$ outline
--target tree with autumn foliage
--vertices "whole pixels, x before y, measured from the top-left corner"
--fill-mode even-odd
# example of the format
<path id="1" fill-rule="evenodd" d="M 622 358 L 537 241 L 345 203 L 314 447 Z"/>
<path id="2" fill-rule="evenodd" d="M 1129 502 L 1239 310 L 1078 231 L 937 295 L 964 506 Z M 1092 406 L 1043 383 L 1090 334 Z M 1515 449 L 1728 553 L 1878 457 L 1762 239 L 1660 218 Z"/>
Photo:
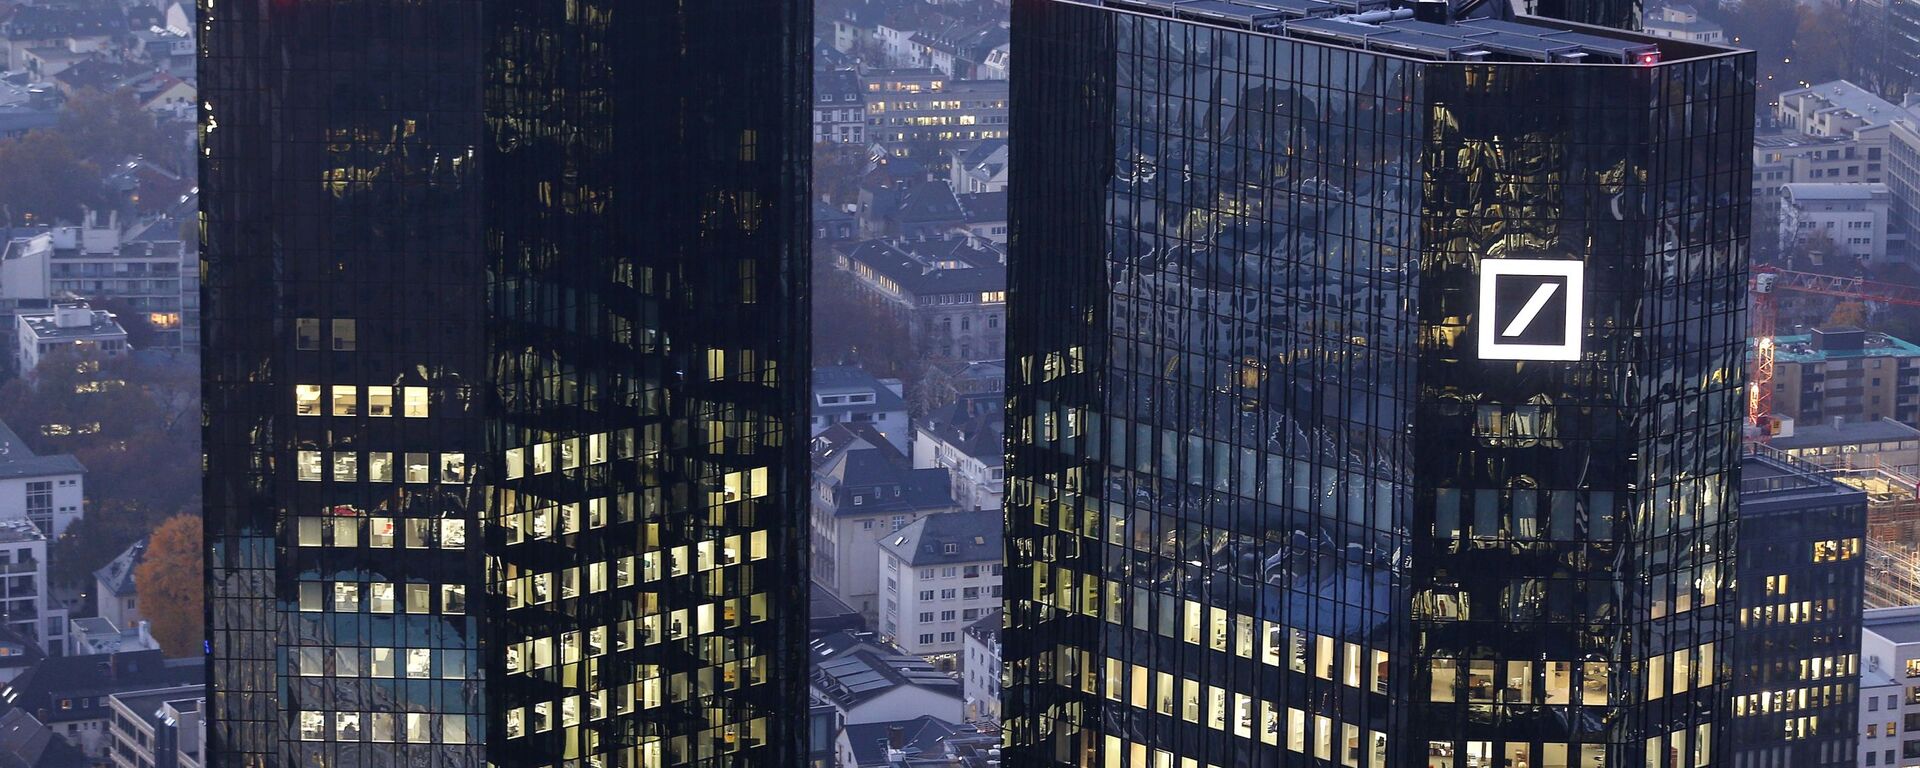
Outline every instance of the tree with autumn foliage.
<path id="1" fill-rule="evenodd" d="M 176 657 L 199 655 L 204 634 L 203 607 L 204 594 L 201 519 L 190 515 L 178 515 L 167 520 L 154 531 L 142 562 L 135 571 L 134 582 L 152 633 L 166 655 Z"/>

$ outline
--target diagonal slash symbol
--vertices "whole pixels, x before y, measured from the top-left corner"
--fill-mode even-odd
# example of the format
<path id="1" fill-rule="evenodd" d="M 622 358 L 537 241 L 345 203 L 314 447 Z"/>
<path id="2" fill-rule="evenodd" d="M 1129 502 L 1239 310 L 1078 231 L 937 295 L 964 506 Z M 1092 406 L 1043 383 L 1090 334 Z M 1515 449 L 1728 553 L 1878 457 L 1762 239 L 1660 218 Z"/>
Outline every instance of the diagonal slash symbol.
<path id="1" fill-rule="evenodd" d="M 1502 337 L 1516 337 L 1522 334 L 1558 289 L 1560 284 L 1553 282 L 1548 282 L 1540 285 L 1534 293 L 1502 333 Z"/>

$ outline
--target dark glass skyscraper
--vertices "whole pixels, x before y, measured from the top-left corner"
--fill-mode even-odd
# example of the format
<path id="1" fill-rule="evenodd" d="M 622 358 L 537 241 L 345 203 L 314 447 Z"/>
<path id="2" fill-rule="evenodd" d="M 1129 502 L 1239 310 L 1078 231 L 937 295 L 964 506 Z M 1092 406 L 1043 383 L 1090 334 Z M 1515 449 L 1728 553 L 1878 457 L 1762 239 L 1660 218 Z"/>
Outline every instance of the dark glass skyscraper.
<path id="1" fill-rule="evenodd" d="M 1727 755 L 1733 573 L 1753 92 L 1751 55 L 1545 20 L 1426 22 L 1370 5 L 1297 0 L 1157 2 L 1014 1 L 1009 374 L 1007 714 L 1010 765 L 1173 766 L 1707 766 Z"/>
<path id="2" fill-rule="evenodd" d="M 806 210 L 811 3 L 476 0 L 202 1 L 203 234 L 211 765 L 225 766 L 798 766 L 805 758 Z"/>
<path id="3" fill-rule="evenodd" d="M 1862 625 L 1868 494 L 1831 478 L 1829 471 L 1775 454 L 1748 456 L 1742 465 L 1738 551 L 1738 626 L 1734 640 L 1733 757 L 1728 764 L 1740 768 L 1777 765 L 1798 768 L 1837 768 L 1855 765 L 1859 738 Z"/>

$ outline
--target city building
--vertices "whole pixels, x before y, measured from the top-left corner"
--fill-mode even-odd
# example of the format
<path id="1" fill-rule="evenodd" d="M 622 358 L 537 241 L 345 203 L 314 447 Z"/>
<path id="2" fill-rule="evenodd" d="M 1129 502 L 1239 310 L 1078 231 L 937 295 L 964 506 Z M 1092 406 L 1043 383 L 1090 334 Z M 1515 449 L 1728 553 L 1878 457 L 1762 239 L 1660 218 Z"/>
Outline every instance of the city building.
<path id="1" fill-rule="evenodd" d="M 985 768 L 992 763 L 966 762 L 953 748 L 967 744 L 964 754 L 971 755 L 978 749 L 984 759 L 986 750 L 997 744 L 997 737 L 980 733 L 968 725 L 949 722 L 937 717 L 925 715 L 888 722 L 859 724 L 845 728 L 837 744 L 841 768 Z"/>
<path id="2" fill-rule="evenodd" d="M 1006 205 L 1007 197 L 1005 191 L 961 194 L 956 198 L 963 215 L 962 223 L 952 231 L 964 235 L 971 241 L 983 241 L 1003 250 L 1007 244 L 1009 228 L 1007 222 Z"/>
<path id="3" fill-rule="evenodd" d="M 208 765 L 710 766 L 804 764 L 806 695 L 808 262 L 812 4 L 368 0 L 199 5 L 200 194 L 209 699 L 206 706 Z"/>
<path id="4" fill-rule="evenodd" d="M 1534 15 L 1623 30 L 1639 30 L 1642 25 L 1642 0 L 1511 0 L 1511 7 L 1518 13 Z M 1373 7 L 1363 3 L 1361 9 Z"/>
<path id="5" fill-rule="evenodd" d="M 1779 241 L 1783 253 L 1805 248 L 1812 263 L 1840 268 L 1859 263 L 1881 265 L 1889 255 L 1889 221 L 1891 196 L 1887 185 L 1878 183 L 1793 183 L 1781 185 L 1779 199 Z"/>
<path id="6" fill-rule="evenodd" d="M 188 257 L 191 253 L 179 238 L 176 222 L 158 228 L 143 223 L 123 232 L 117 215 L 89 212 L 81 225 L 56 227 L 50 232 L 51 257 L 48 291 L 56 301 L 82 300 L 111 308 L 122 314 L 121 318 L 151 332 L 142 346 L 178 350 L 182 344 L 184 273 L 198 268 Z"/>
<path id="7" fill-rule="evenodd" d="M 836 759 L 837 747 L 836 741 L 844 726 L 838 721 L 839 715 L 830 702 L 818 694 L 810 691 L 808 744 L 809 748 L 808 768 L 838 768 Z"/>
<path id="8" fill-rule="evenodd" d="M 967 722 L 989 723 L 997 727 L 1001 719 L 1001 629 L 1004 617 L 1000 609 L 994 609 L 963 629 L 963 650 L 961 668 L 965 710 L 963 716 Z"/>
<path id="9" fill-rule="evenodd" d="M 204 735 L 202 717 L 206 692 L 204 684 L 113 694 L 107 698 L 112 711 L 109 727 L 111 765 L 115 768 L 198 768 L 204 764 L 202 747 Z"/>
<path id="10" fill-rule="evenodd" d="M 157 640 L 152 637 L 149 624 L 143 620 L 134 626 L 123 629 L 106 617 L 69 618 L 69 655 L 79 656 L 110 654 L 124 652 L 160 649 Z"/>
<path id="11" fill-rule="evenodd" d="M 0 423 L 0 520 L 26 520 L 32 522 L 50 539 L 56 539 L 65 534 L 68 527 L 84 515 L 84 478 L 86 470 L 75 457 L 66 454 L 38 455 L 4 423 Z"/>
<path id="12" fill-rule="evenodd" d="M 1754 215 L 1763 221 L 1775 222 L 1779 220 L 1781 188 L 1785 184 L 1804 183 L 1888 183 L 1890 196 L 1897 200 L 1895 179 L 1900 167 L 1896 159 L 1883 156 L 1880 147 L 1862 148 L 1857 140 L 1843 136 L 1810 136 L 1795 130 L 1777 130 L 1756 135 L 1753 152 L 1754 170 L 1753 175 Z M 1893 136 L 1910 129 L 1910 121 L 1896 120 L 1891 129 Z M 1876 155 L 1870 160 L 1864 156 L 1869 153 Z M 1891 148 L 1888 156 L 1899 151 Z M 1898 143 L 1890 140 L 1889 148 Z"/>
<path id="13" fill-rule="evenodd" d="M 1818 423 L 1801 424 L 1790 421 L 1769 442 L 1770 447 L 1799 460 L 1830 469 L 1849 469 L 1877 467 L 1908 475 L 1920 476 L 1920 429 L 1885 417 L 1870 421 L 1841 420 L 1837 423 Z"/>
<path id="14" fill-rule="evenodd" d="M 867 140 L 886 145 L 895 156 L 912 157 L 913 144 L 928 142 L 945 143 L 1007 139 L 1008 80 L 953 80 L 937 69 L 912 69 L 873 70 L 866 73 Z"/>
<path id="15" fill-rule="evenodd" d="M 135 573 L 145 557 L 149 539 L 143 538 L 130 545 L 119 555 L 93 573 L 95 582 L 96 610 L 99 616 L 120 627 L 131 627 L 145 622 L 145 615 L 140 611 Z"/>
<path id="16" fill-rule="evenodd" d="M 842 733 L 854 726 L 875 723 L 896 722 L 904 716 L 929 715 L 950 722 L 961 722 L 960 682 L 927 661 L 884 644 L 871 634 L 840 633 L 810 642 L 811 691 L 835 708 Z"/>
<path id="17" fill-rule="evenodd" d="M 1866 766 L 1870 755 L 1879 757 L 1880 766 L 1905 766 L 1915 762 L 1920 753 L 1920 722 L 1908 723 L 1906 717 L 1920 713 L 1920 697 L 1915 697 L 1914 688 L 1920 685 L 1920 605 L 1869 609 L 1864 612 L 1860 651 L 1861 676 L 1859 707 L 1859 765 Z"/>
<path id="18" fill-rule="evenodd" d="M 833 70 L 816 74 L 814 86 L 813 139 L 814 143 L 831 142 L 861 144 L 865 142 L 866 111 L 864 90 L 861 86 L 858 72 L 853 70 Z"/>
<path id="19" fill-rule="evenodd" d="M 1856 767 L 1865 768 L 1879 768 L 1902 765 L 1898 762 L 1901 752 L 1904 701 L 1907 697 L 1907 686 L 1882 669 L 1862 670 L 1859 685 L 1859 697 L 1856 703 L 1859 732 Z"/>
<path id="20" fill-rule="evenodd" d="M 10 765 L 20 768 L 92 768 L 92 763 L 85 755 L 24 709 L 15 708 L 0 714 L 0 755 L 6 755 Z"/>
<path id="21" fill-rule="evenodd" d="M 111 358 L 121 357 L 131 352 L 127 333 L 110 312 L 91 308 L 86 302 L 73 303 L 58 303 L 46 310 L 23 310 L 16 313 L 17 347 L 17 370 L 24 375 L 33 371 L 42 359 L 60 349 L 73 349 L 85 354 Z"/>
<path id="22" fill-rule="evenodd" d="M 907 319 L 909 335 L 924 357 L 935 360 L 962 361 L 1001 356 L 1004 347 L 1007 273 L 1003 254 L 967 237 L 942 237 L 923 240 L 873 240 L 834 246 L 835 267 L 850 272 L 868 297 Z"/>
<path id="23" fill-rule="evenodd" d="M 1702 19 L 1694 6 L 1685 4 L 1674 4 L 1645 9 L 1641 29 L 1646 33 L 1653 36 L 1706 44 L 1724 44 L 1727 39 L 1724 28 L 1715 22 Z"/>
<path id="24" fill-rule="evenodd" d="M 207 675 L 204 658 L 165 659 L 159 650 L 145 650 L 106 656 L 72 656 L 48 658 L 0 689 L 0 702 L 31 714 L 97 764 L 109 763 L 112 748 L 111 725 L 113 710 L 109 700 L 113 694 L 190 686 L 203 691 Z"/>
<path id="25" fill-rule="evenodd" d="M 1003 140 L 990 140 L 971 146 L 949 149 L 949 183 L 955 192 L 961 194 L 973 194 L 1005 191 L 1008 177 L 1007 160 L 1007 143 Z"/>
<path id="26" fill-rule="evenodd" d="M 1864 569 L 1863 544 L 1867 531 L 1867 494 L 1828 477 L 1826 469 L 1769 451 L 1747 456 L 1742 463 L 1737 568 L 1738 627 L 1730 651 L 1734 668 L 1731 766 L 1853 766 L 1855 761 L 1860 634 Z"/>
<path id="27" fill-rule="evenodd" d="M 1010 199 L 1008 390 L 1005 759 L 1008 765 L 1654 766 L 1726 765 L 1732 751 L 1733 561 L 1741 423 L 1753 54 L 1542 19 L 1449 18 L 1444 5 L 1356 16 L 1349 5 L 1036 1 L 1013 4 L 1014 107 Z"/>
<path id="28" fill-rule="evenodd" d="M 810 530 L 812 578 L 837 599 L 873 622 L 879 614 L 880 541 L 927 515 L 955 511 L 945 470 L 910 468 L 906 459 L 889 445 L 874 446 L 863 443 L 841 446 L 816 444 L 813 460 L 813 487 Z"/>
<path id="29" fill-rule="evenodd" d="M 1846 327 L 1813 330 L 1808 333 L 1776 336 L 1773 408 L 1778 415 L 1794 419 L 1797 429 L 1822 424 L 1872 423 L 1888 417 L 1909 426 L 1920 425 L 1920 345 L 1881 333 Z"/>
<path id="30" fill-rule="evenodd" d="M 17 636 L 35 642 L 41 651 L 49 656 L 64 655 L 67 650 L 68 628 L 68 610 L 49 599 L 52 585 L 48 578 L 47 539 L 39 527 L 25 519 L 0 519 L 0 624 Z"/>
<path id="31" fill-rule="evenodd" d="M 878 629 L 882 638 L 910 654 L 924 658 L 949 671 L 959 669 L 963 630 L 982 616 L 997 609 L 1001 603 L 1003 558 L 1002 513 L 998 507 L 990 510 L 960 511 L 927 515 L 881 540 L 878 566 L 881 589 Z"/>
<path id="32" fill-rule="evenodd" d="M 811 435 L 819 436 L 835 425 L 870 428 L 900 454 L 905 455 L 911 443 L 911 429 L 901 381 L 897 379 L 878 379 L 857 366 L 819 366 L 812 370 L 812 407 L 810 413 Z"/>
<path id="33" fill-rule="evenodd" d="M 1004 493 L 1004 410 L 1002 398 L 998 392 L 986 395 L 966 395 L 929 413 L 914 430 L 912 459 L 914 468 L 940 468 L 949 473 L 954 501 L 963 510 L 1001 510 Z"/>

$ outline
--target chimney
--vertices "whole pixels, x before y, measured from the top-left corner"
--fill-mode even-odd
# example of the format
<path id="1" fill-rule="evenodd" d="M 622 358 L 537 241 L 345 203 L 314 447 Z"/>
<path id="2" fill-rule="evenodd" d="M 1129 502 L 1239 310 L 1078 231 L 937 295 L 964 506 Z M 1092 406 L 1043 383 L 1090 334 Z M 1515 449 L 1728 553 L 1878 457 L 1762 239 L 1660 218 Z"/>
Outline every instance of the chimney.
<path id="1" fill-rule="evenodd" d="M 154 640 L 150 633 L 150 623 L 145 620 L 140 620 L 137 625 L 137 631 L 141 646 L 144 648 L 156 647 Z"/>
<path id="2" fill-rule="evenodd" d="M 898 725 L 890 725 L 888 729 L 888 744 L 891 749 L 903 749 L 906 745 L 905 727 Z"/>

